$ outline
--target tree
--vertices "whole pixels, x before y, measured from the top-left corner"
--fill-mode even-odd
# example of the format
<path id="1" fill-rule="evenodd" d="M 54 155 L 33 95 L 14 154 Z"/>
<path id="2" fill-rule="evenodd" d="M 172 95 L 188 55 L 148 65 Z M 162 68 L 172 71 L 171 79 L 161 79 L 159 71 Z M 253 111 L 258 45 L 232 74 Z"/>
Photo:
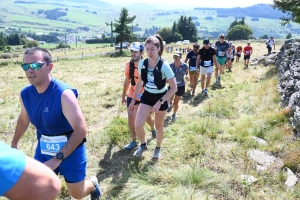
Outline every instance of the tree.
<path id="1" fill-rule="evenodd" d="M 38 42 L 34 40 L 35 41 L 29 41 L 22 47 L 27 48 L 35 47 L 39 46 Z"/>
<path id="2" fill-rule="evenodd" d="M 181 34 L 184 40 L 190 40 L 192 42 L 196 42 L 197 40 L 197 29 L 193 21 L 191 16 L 187 18 L 186 16 L 181 16 L 178 21 L 177 26 L 178 33 Z"/>
<path id="3" fill-rule="evenodd" d="M 268 39 L 269 38 L 268 35 L 265 34 L 265 35 L 258 37 L 261 39 Z"/>
<path id="4" fill-rule="evenodd" d="M 162 28 L 162 29 L 158 31 L 158 33 L 164 40 L 165 41 L 167 42 L 165 43 L 170 43 L 176 41 L 182 40 L 182 35 L 177 32 L 173 33 L 173 29 L 169 28 Z"/>
<path id="5" fill-rule="evenodd" d="M 274 10 L 276 8 L 280 10 L 284 13 L 288 13 L 288 17 L 284 17 L 280 18 L 281 20 L 281 25 L 285 25 L 291 22 L 293 22 L 300 23 L 300 1 L 298 0 L 273 0 L 273 6 Z"/>
<path id="6" fill-rule="evenodd" d="M 291 39 L 292 38 L 292 34 L 290 33 L 288 33 L 286 37 L 286 39 Z"/>
<path id="7" fill-rule="evenodd" d="M 227 39 L 232 40 L 250 39 L 252 34 L 253 34 L 253 30 L 245 23 L 245 19 L 243 16 L 242 20 L 239 21 L 236 19 L 231 23 L 227 33 Z"/>
<path id="8" fill-rule="evenodd" d="M 253 33 L 253 30 L 247 25 L 237 25 L 233 27 L 227 32 L 227 39 L 232 40 L 246 40 L 250 38 Z"/>
<path id="9" fill-rule="evenodd" d="M 114 28 L 113 32 L 118 34 L 116 37 L 115 43 L 121 43 L 121 44 L 125 41 L 130 39 L 131 35 L 131 25 L 128 24 L 132 24 L 136 17 L 135 15 L 131 17 L 129 17 L 128 11 L 129 10 L 124 7 L 125 8 L 121 8 L 121 12 L 118 20 L 113 20 L 116 22 L 113 24 Z M 122 53 L 122 45 L 120 45 L 120 53 Z"/>

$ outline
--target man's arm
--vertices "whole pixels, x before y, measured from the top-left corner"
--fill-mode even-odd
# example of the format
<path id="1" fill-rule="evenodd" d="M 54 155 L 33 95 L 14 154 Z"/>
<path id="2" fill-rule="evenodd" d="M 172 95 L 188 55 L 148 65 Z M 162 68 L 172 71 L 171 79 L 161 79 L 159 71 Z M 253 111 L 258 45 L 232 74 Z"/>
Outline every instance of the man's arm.
<path id="1" fill-rule="evenodd" d="M 16 184 L 7 192 L 3 195 L 9 199 L 24 199 L 45 200 L 55 200 L 60 191 L 61 187 L 61 183 L 59 178 L 53 171 L 43 164 L 29 157 L 26 157 L 26 163 L 25 168 L 20 178 Z"/>
<path id="2" fill-rule="evenodd" d="M 216 55 L 213 55 L 213 66 L 217 66 Z"/>
<path id="3" fill-rule="evenodd" d="M 199 70 L 199 62 L 201 57 L 202 56 L 198 54 L 196 61 L 196 69 Z"/>
<path id="4" fill-rule="evenodd" d="M 16 126 L 15 131 L 12 142 L 11 147 L 16 148 L 17 148 L 19 140 L 23 136 L 27 129 L 30 123 L 30 120 L 26 110 L 23 103 L 21 96 L 18 98 L 20 99 L 21 111 L 21 112 L 17 121 L 17 125 Z"/>
<path id="5" fill-rule="evenodd" d="M 62 109 L 62 111 L 67 120 L 70 124 L 73 130 L 73 132 L 67 142 L 59 152 L 63 153 L 64 157 L 65 158 L 71 154 L 78 146 L 83 140 L 87 133 L 85 121 L 77 100 L 72 90 L 68 89 L 63 92 L 61 99 Z M 44 164 L 51 168 L 53 170 L 57 168 L 62 161 L 63 160 L 60 160 L 55 157 L 53 157 L 53 158 L 45 162 Z"/>
<path id="6" fill-rule="evenodd" d="M 125 76 L 125 78 L 123 86 L 122 100 L 122 104 L 125 105 L 126 101 L 125 97 L 128 90 L 130 86 L 130 83 L 131 79 L 129 77 Z"/>

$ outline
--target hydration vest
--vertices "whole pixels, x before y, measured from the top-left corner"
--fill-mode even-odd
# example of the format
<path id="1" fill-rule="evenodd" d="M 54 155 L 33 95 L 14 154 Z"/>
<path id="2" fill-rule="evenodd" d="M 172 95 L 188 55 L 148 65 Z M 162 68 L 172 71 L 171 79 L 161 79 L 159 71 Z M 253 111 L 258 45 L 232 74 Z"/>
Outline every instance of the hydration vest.
<path id="1" fill-rule="evenodd" d="M 164 79 L 162 79 L 162 74 L 161 70 L 164 59 L 161 58 L 158 62 L 156 66 L 153 71 L 154 80 L 154 84 L 156 85 L 158 90 L 159 90 L 165 87 L 166 83 L 166 78 Z M 145 88 L 145 86 L 148 81 L 148 59 L 145 59 L 143 65 L 144 66 L 141 70 L 141 77 L 143 81 L 143 85 Z"/>
<path id="2" fill-rule="evenodd" d="M 131 85 L 133 86 L 136 85 L 135 80 L 134 82 L 134 78 L 139 78 L 135 76 L 134 77 L 134 72 L 136 68 L 134 64 L 134 62 L 132 59 L 130 62 L 130 68 L 129 73 L 131 81 Z"/>

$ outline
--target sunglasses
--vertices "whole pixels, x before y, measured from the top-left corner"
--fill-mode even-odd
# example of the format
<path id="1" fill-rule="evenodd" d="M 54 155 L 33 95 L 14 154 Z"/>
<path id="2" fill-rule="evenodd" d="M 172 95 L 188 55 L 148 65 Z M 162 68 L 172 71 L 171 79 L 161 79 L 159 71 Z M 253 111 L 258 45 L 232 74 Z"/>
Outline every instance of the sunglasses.
<path id="1" fill-rule="evenodd" d="M 174 59 L 180 59 L 180 57 L 178 56 L 173 56 Z"/>
<path id="2" fill-rule="evenodd" d="M 21 68 L 22 67 L 24 71 L 28 71 L 29 69 L 30 68 L 35 71 L 38 70 L 40 70 L 43 66 L 45 64 L 50 64 L 50 62 L 45 62 L 41 63 L 25 63 L 21 64 Z"/>

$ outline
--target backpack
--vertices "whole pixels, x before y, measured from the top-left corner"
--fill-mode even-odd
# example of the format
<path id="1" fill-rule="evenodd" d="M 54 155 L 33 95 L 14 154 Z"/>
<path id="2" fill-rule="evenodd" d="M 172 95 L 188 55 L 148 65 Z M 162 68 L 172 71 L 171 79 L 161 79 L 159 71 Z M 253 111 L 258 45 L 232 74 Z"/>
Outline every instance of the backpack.
<path id="1" fill-rule="evenodd" d="M 158 62 L 156 66 L 153 71 L 154 80 L 154 84 L 156 85 L 158 90 L 159 90 L 165 87 L 166 83 L 166 78 L 164 79 L 162 79 L 162 75 L 161 70 L 162 65 L 165 60 L 161 58 Z M 141 77 L 143 81 L 143 85 L 145 88 L 145 86 L 148 81 L 148 59 L 145 59 L 143 64 L 144 66 L 141 70 Z"/>
<path id="2" fill-rule="evenodd" d="M 134 73 L 136 66 L 135 68 L 134 61 L 131 60 L 130 63 L 130 68 L 129 72 L 131 81 L 131 85 L 133 86 L 137 85 L 136 84 L 134 80 L 134 78 L 139 78 L 135 76 L 134 77 Z"/>

